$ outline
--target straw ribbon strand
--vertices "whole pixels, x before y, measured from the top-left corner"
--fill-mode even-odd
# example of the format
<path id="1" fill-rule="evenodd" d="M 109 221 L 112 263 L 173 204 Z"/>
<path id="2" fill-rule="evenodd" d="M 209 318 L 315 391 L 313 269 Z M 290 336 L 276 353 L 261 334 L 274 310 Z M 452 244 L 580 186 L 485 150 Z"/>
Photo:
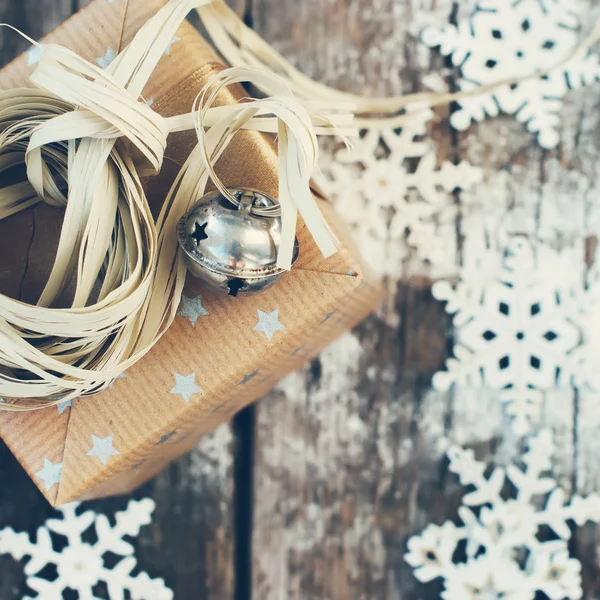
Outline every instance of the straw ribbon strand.
<path id="1" fill-rule="evenodd" d="M 5 218 L 41 202 L 64 207 L 64 220 L 53 266 L 39 300 L 34 306 L 0 294 L 0 395 L 8 400 L 0 405 L 3 410 L 32 410 L 100 391 L 148 352 L 173 322 L 187 273 L 175 240 L 175 223 L 205 191 L 210 178 L 223 190 L 213 166 L 238 131 L 244 128 L 279 133 L 280 201 L 285 233 L 279 258 L 279 266 L 290 267 L 296 215 L 299 210 L 324 255 L 336 250 L 336 238 L 319 212 L 308 186 L 318 151 L 314 128 L 325 134 L 352 135 L 351 116 L 345 107 L 329 114 L 303 106 L 279 77 L 262 69 L 242 67 L 223 71 L 214 77 L 196 99 L 192 113 L 165 120 L 139 99 L 141 92 L 181 22 L 189 11 L 211 0 L 172 0 L 142 27 L 131 43 L 105 71 L 59 45 L 44 45 L 40 62 L 30 79 L 38 89 L 0 92 L 0 174 L 24 162 L 27 178 L 0 190 L 0 218 Z M 139 177 L 160 171 L 170 131 L 195 128 L 199 142 L 178 174 L 155 224 Z M 212 107 L 221 89 L 244 80 L 269 89 L 273 97 L 222 107 Z"/>

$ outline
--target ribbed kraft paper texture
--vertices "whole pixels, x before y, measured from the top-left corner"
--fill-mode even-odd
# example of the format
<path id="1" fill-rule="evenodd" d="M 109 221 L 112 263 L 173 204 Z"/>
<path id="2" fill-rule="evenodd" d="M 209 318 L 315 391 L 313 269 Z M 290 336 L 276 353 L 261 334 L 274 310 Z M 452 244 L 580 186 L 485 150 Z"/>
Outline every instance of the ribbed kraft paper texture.
<path id="1" fill-rule="evenodd" d="M 51 503 L 57 505 L 72 501 L 128 492 L 164 468 L 170 461 L 193 448 L 201 435 L 211 431 L 243 407 L 266 393 L 281 377 L 298 368 L 340 334 L 361 320 L 380 302 L 380 289 L 367 277 L 356 252 L 345 242 L 337 254 L 325 260 L 301 222 L 297 230 L 301 251 L 297 264 L 277 285 L 258 296 L 243 298 L 217 297 L 207 291 L 189 275 L 184 295 L 189 298 L 202 294 L 202 304 L 209 315 L 199 316 L 194 328 L 188 318 L 180 315 L 154 349 L 102 394 L 75 401 L 60 414 L 56 407 L 30 413 L 0 413 L 0 435 Z M 61 211 L 43 205 L 0 222 L 1 291 L 26 300 L 36 296 L 46 279 L 59 231 Z M 163 117 L 187 112 L 195 96 L 210 77 L 223 67 L 214 52 L 191 25 L 185 23 L 179 30 L 168 55 L 164 56 L 143 94 Z M 96 0 L 47 37 L 92 60 L 105 55 L 110 45 L 116 53 L 163 4 L 161 0 L 132 0 L 112 3 Z M 277 156 L 271 139 L 257 132 L 240 133 L 217 165 L 217 172 L 226 185 L 243 185 L 277 197 Z M 194 132 L 171 134 L 161 175 L 145 181 L 145 190 L 155 215 L 179 168 L 196 142 Z M 0 89 L 23 86 L 32 69 L 25 54 L 0 72 Z M 277 310 L 282 329 L 269 341 L 264 333 L 252 330 L 258 322 L 258 310 L 268 314 Z M 186 376 L 195 373 L 195 383 L 203 391 L 192 396 L 187 404 L 181 396 L 170 393 L 176 383 L 174 373 Z M 44 460 L 63 464 L 61 482 L 46 490 L 43 481 L 35 475 L 44 467 Z M 92 438 L 111 438 L 117 452 L 105 465 L 97 456 L 87 456 L 93 445 Z M 319 201 L 323 213 L 342 240 L 348 239 L 329 204 Z M 222 97 L 222 102 L 231 102 L 245 92 L 240 88 Z M 258 374 L 242 386 L 244 377 L 258 370 Z"/>

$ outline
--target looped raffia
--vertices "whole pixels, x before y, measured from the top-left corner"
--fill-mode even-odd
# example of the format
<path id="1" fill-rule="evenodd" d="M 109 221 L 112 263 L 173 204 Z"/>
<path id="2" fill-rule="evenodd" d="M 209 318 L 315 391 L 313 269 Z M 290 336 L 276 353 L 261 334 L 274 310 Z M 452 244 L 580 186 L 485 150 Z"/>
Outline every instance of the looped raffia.
<path id="1" fill-rule="evenodd" d="M 77 108 L 37 127 L 31 138 L 28 150 L 28 157 L 38 152 L 44 146 L 74 138 L 88 138 L 114 140 L 123 137 L 127 138 L 148 161 L 154 172 L 160 171 L 169 133 L 165 120 L 125 87 L 113 73 L 116 69 L 103 70 L 83 59 L 75 53 L 59 45 L 45 45 L 41 67 L 35 70 L 29 78 L 32 83 Z M 44 189 L 37 192 L 43 197 Z"/>
<path id="2" fill-rule="evenodd" d="M 280 78 L 264 70 L 243 67 L 224 71 L 214 77 L 198 97 L 191 114 L 165 120 L 151 110 L 139 96 L 182 20 L 190 10 L 212 0 L 172 0 L 144 25 L 130 44 L 105 71 L 60 46 L 44 45 L 40 62 L 30 79 L 40 89 L 0 92 L 0 174 L 25 160 L 28 179 L 0 189 L 0 219 L 42 202 L 64 207 L 64 219 L 55 260 L 44 290 L 35 306 L 0 294 L 0 395 L 8 400 L 0 405 L 3 410 L 32 410 L 100 391 L 150 350 L 174 320 L 187 272 L 176 243 L 175 226 L 178 220 L 202 194 L 211 178 L 222 188 L 213 166 L 238 131 L 244 128 L 278 133 L 280 175 L 280 197 L 283 231 L 279 265 L 289 267 L 298 209 L 325 256 L 336 251 L 336 239 L 316 205 L 308 186 L 318 151 L 315 133 L 350 134 L 351 115 L 303 106 Z M 196 128 L 199 141 L 178 175 L 154 224 L 140 180 L 141 174 L 160 171 L 169 131 Z M 269 89 L 273 96 L 225 107 L 212 107 L 221 88 L 244 80 Z"/>

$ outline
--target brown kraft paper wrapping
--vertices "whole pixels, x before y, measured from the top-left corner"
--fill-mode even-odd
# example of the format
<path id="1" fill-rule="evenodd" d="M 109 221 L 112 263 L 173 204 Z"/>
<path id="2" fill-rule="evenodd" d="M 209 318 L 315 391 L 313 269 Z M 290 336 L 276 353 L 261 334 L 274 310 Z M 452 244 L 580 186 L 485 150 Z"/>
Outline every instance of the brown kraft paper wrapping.
<path id="1" fill-rule="evenodd" d="M 111 388 L 97 395 L 40 411 L 21 413 L 0 413 L 0 435 L 52 505 L 129 492 L 196 445 L 199 438 L 231 418 L 238 410 L 261 397 L 283 376 L 298 368 L 341 333 L 356 324 L 377 306 L 381 296 L 379 287 L 371 283 L 331 207 L 324 201 L 318 203 L 333 228 L 344 241 L 336 255 L 325 260 L 301 222 L 297 230 L 301 254 L 295 266 L 276 286 L 257 296 L 241 298 L 218 297 L 205 290 L 198 280 L 188 277 L 179 316 L 166 334 L 145 358 L 116 380 Z M 43 204 L 0 222 L 0 292 L 35 303 L 50 270 L 60 231 L 61 211 Z M 99 65 L 111 59 L 130 41 L 142 24 L 164 4 L 164 0 L 132 0 L 110 3 L 105 0 L 95 0 L 43 40 L 62 44 Z M 209 77 L 223 67 L 213 50 L 192 26 L 184 22 L 143 93 L 143 97 L 163 117 L 185 113 Z M 276 152 L 269 138 L 253 131 L 239 134 L 216 166 L 225 184 L 256 188 L 276 198 L 278 182 Z M 145 181 L 145 189 L 155 216 L 171 184 L 196 141 L 194 132 L 172 134 L 161 174 Z M 27 86 L 36 55 L 26 53 L 0 71 L 0 89 Z M 240 87 L 223 96 L 222 103 L 232 102 L 244 93 Z"/>

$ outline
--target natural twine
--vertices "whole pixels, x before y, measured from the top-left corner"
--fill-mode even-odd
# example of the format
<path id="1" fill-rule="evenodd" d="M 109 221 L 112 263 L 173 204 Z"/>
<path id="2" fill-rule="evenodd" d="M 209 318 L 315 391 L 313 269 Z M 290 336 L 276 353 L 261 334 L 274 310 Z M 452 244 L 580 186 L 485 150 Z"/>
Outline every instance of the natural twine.
<path id="1" fill-rule="evenodd" d="M 321 134 L 353 134 L 350 114 L 323 113 L 300 103 L 282 80 L 268 70 L 239 66 L 216 74 L 197 97 L 191 114 L 172 120 L 162 118 L 140 99 L 140 94 L 168 44 L 189 10 L 210 0 L 172 0 L 142 27 L 130 45 L 105 71 L 59 45 L 44 45 L 40 63 L 30 78 L 39 90 L 18 89 L 0 93 L 0 173 L 25 161 L 28 179 L 0 190 L 0 219 L 42 202 L 66 208 L 54 265 L 36 306 L 0 294 L 0 395 L 6 398 L 0 409 L 29 411 L 100 391 L 147 353 L 172 323 L 181 297 L 186 270 L 178 249 L 175 233 L 177 221 L 204 192 L 210 177 L 219 189 L 225 189 L 213 167 L 237 132 L 245 128 L 278 133 L 279 191 L 283 225 L 282 245 L 277 264 L 290 267 L 298 210 L 325 257 L 335 252 L 338 243 L 310 193 L 310 178 L 317 161 L 318 147 L 313 122 Z M 169 131 L 194 127 L 200 140 L 178 175 L 154 224 L 139 176 L 161 169 Z M 268 91 L 266 99 L 247 99 L 237 105 L 213 108 L 221 89 L 246 80 Z M 74 297 L 69 308 L 52 307 L 75 277 Z"/>
<path id="2" fill-rule="evenodd" d="M 213 167 L 238 131 L 248 129 L 277 134 L 279 163 L 279 196 L 283 225 L 282 245 L 278 258 L 278 266 L 289 267 L 298 210 L 325 257 L 336 251 L 336 240 L 310 194 L 309 180 L 319 155 L 315 134 L 348 136 L 358 133 L 354 127 L 397 127 L 409 117 L 411 107 L 440 105 L 545 74 L 540 72 L 454 94 L 424 93 L 369 99 L 338 91 L 315 82 L 298 71 L 242 21 L 222 0 L 172 0 L 142 27 L 132 42 L 105 71 L 58 45 L 44 45 L 41 60 L 30 79 L 39 89 L 19 89 L 0 93 L 0 174 L 25 162 L 28 179 L 0 190 L 0 219 L 42 202 L 66 207 L 55 263 L 39 300 L 34 306 L 0 294 L 0 396 L 7 398 L 0 410 L 34 410 L 100 391 L 147 353 L 173 322 L 187 273 L 177 247 L 175 228 L 177 221 L 204 192 L 210 178 L 226 192 Z M 215 76 L 198 96 L 189 114 L 164 119 L 149 108 L 139 96 L 182 20 L 195 7 L 217 48 L 232 67 Z M 180 171 L 154 224 L 139 177 L 161 169 L 168 133 L 195 128 L 199 142 Z M 243 81 L 250 82 L 268 96 L 231 106 L 213 107 L 220 89 Z M 76 288 L 69 308 L 52 308 L 75 276 Z M 587 39 L 559 67 L 600 40 L 600 22 Z"/>
<path id="3" fill-rule="evenodd" d="M 246 65 L 259 68 L 266 68 L 282 77 L 298 98 L 320 103 L 323 106 L 353 105 L 356 116 L 354 123 L 359 129 L 382 128 L 396 128 L 412 118 L 411 112 L 420 108 L 444 105 L 466 98 L 486 94 L 501 87 L 537 78 L 563 66 L 577 56 L 584 55 L 600 40 L 600 19 L 596 22 L 591 32 L 575 49 L 556 65 L 543 70 L 537 70 L 525 76 L 500 80 L 465 91 L 453 93 L 423 92 L 386 97 L 365 97 L 341 91 L 315 81 L 298 70 L 257 33 L 246 25 L 223 0 L 216 1 L 199 7 L 197 11 L 214 44 L 231 66 Z"/>

